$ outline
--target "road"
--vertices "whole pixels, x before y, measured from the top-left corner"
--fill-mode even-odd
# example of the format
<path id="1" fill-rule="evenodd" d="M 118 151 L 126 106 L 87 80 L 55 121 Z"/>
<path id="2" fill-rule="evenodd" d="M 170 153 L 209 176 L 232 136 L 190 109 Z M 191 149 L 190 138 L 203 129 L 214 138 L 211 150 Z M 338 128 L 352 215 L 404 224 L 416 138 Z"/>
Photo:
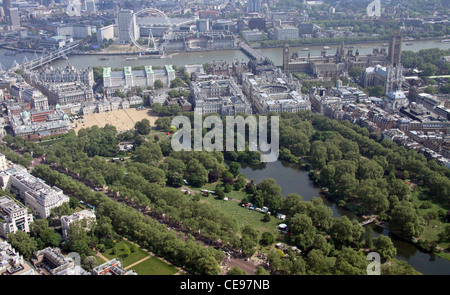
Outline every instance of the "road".
<path id="1" fill-rule="evenodd" d="M 166 219 L 161 217 L 150 211 L 145 211 L 130 202 L 130 200 L 123 200 L 106 191 L 100 190 L 108 197 L 119 202 L 125 202 L 127 205 L 161 223 L 166 225 L 168 229 L 177 231 L 178 235 L 184 236 L 189 232 L 199 242 L 206 247 L 213 247 L 230 253 L 230 263 L 226 257 L 221 263 L 222 267 L 227 265 L 231 267 L 238 266 L 250 275 L 254 274 L 258 265 L 255 265 L 252 260 L 245 261 L 241 256 L 238 251 L 229 248 L 221 244 L 214 242 L 209 238 L 198 234 L 198 232 L 187 229 L 177 223 L 173 223 Z M 49 165 L 50 168 L 67 175 L 82 182 L 86 185 L 94 189 L 95 185 L 86 180 L 83 180 L 70 174 L 70 171 L 66 172 L 65 168 Z M 221 274 L 226 274 L 222 272 Z"/>

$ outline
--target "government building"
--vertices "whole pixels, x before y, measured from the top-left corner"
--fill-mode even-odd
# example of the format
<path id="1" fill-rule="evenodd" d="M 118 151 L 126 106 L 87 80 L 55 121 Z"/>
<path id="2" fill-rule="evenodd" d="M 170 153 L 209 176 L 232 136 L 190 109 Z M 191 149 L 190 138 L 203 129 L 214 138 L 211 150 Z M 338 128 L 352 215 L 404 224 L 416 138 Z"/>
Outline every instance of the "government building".
<path id="1" fill-rule="evenodd" d="M 171 81 L 176 78 L 175 70 L 172 67 L 172 65 L 165 65 L 163 69 L 153 69 L 152 66 L 145 66 L 143 70 L 134 70 L 129 66 L 125 67 L 120 71 L 114 71 L 109 67 L 104 67 L 103 72 L 103 90 L 106 95 L 110 96 L 117 90 L 123 91 L 135 88 L 141 88 L 154 87 L 155 81 L 160 80 L 166 88 L 169 86 Z"/>

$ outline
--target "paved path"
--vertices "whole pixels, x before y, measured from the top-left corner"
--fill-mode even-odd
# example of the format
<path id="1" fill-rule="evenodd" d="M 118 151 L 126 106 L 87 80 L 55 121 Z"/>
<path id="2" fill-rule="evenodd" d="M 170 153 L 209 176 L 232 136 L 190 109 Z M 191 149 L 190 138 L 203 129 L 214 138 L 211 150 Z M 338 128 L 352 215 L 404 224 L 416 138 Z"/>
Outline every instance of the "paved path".
<path id="1" fill-rule="evenodd" d="M 128 266 L 124 268 L 126 270 L 146 260 L 152 257 L 151 255 L 150 255 L 146 257 L 134 263 L 133 263 Z"/>
<path id="2" fill-rule="evenodd" d="M 96 255 L 106 262 L 110 260 L 104 256 L 99 252 L 98 251 Z"/>

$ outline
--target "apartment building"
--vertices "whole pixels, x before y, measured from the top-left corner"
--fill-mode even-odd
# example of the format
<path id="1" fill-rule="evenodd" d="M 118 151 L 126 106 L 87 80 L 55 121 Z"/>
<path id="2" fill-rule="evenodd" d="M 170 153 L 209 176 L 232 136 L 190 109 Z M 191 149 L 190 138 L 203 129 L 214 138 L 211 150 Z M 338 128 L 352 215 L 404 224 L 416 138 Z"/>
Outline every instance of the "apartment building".
<path id="1" fill-rule="evenodd" d="M 69 201 L 69 197 L 63 194 L 62 190 L 54 186 L 52 188 L 42 180 L 28 173 L 25 168 L 19 165 L 14 165 L 13 167 L 4 171 L 0 172 L 0 182 L 3 189 L 8 189 L 12 192 L 17 194 L 24 204 L 29 207 L 37 218 L 46 218 L 50 215 L 51 209 L 61 206 L 64 203 Z"/>
<path id="2" fill-rule="evenodd" d="M 64 239 L 65 238 L 67 238 L 69 230 L 70 225 L 74 222 L 85 220 L 86 229 L 88 229 L 92 226 L 96 219 L 96 217 L 93 211 L 92 210 L 88 210 L 86 209 L 75 213 L 69 216 L 62 216 L 60 220 L 61 220 L 61 226 Z"/>
<path id="3" fill-rule="evenodd" d="M 0 236 L 7 238 L 8 234 L 17 232 L 19 230 L 26 232 L 30 232 L 30 225 L 33 221 L 33 216 L 26 207 L 11 198 L 7 196 L 2 196 L 0 199 Z"/>
<path id="4" fill-rule="evenodd" d="M 22 255 L 15 250 L 8 242 L 0 240 L 0 275 L 35 275 L 34 269 L 24 260 Z"/>

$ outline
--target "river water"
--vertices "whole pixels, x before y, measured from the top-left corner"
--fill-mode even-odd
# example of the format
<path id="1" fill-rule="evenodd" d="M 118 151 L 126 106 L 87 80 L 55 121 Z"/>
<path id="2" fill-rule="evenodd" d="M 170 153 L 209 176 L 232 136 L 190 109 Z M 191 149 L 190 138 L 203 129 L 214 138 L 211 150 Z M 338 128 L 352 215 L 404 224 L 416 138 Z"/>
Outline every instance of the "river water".
<path id="1" fill-rule="evenodd" d="M 244 174 L 249 180 L 253 179 L 256 184 L 266 178 L 273 178 L 281 187 L 283 196 L 287 196 L 290 193 L 296 193 L 302 196 L 303 200 L 308 201 L 317 196 L 321 197 L 326 205 L 332 209 L 333 213 L 333 217 L 339 217 L 345 215 L 351 220 L 358 217 L 352 212 L 337 206 L 335 202 L 328 200 L 323 193 L 320 187 L 315 184 L 309 177 L 308 172 L 300 166 L 295 164 L 283 161 L 277 161 L 275 162 L 264 163 L 257 165 L 241 164 L 240 172 Z M 422 252 L 413 245 L 397 238 L 393 236 L 391 238 L 397 250 L 396 258 L 405 261 L 415 269 L 425 275 L 450 275 L 450 261 L 432 254 Z M 367 225 L 373 228 L 374 237 L 381 235 L 388 235 L 389 231 L 373 225 Z"/>
<path id="2" fill-rule="evenodd" d="M 99 60 L 105 56 L 91 55 L 70 55 L 68 60 L 56 60 L 52 66 L 59 67 L 65 66 L 69 63 L 76 68 L 85 68 L 91 66 L 109 66 L 113 68 L 122 68 L 125 66 L 139 66 L 144 65 L 163 66 L 167 64 L 182 66 L 189 64 L 202 64 L 207 62 L 220 61 L 224 61 L 231 62 L 237 59 L 247 61 L 248 57 L 240 50 L 220 50 L 216 51 L 192 52 L 182 52 L 174 55 L 170 58 L 160 59 L 126 60 L 126 56 L 107 56 L 108 60 Z M 412 41 L 413 45 L 405 45 L 410 42 L 403 42 L 403 50 L 410 50 L 416 52 L 422 49 L 436 48 L 445 49 L 450 49 L 450 43 L 443 43 L 438 40 L 424 40 L 420 41 Z M 34 58 L 34 53 L 18 53 L 14 56 L 5 56 L 6 50 L 0 48 L 0 62 L 4 68 L 10 68 L 15 59 L 19 64 L 23 62 L 25 56 L 30 60 Z M 312 46 L 306 45 L 301 47 L 291 47 L 291 52 L 298 52 L 300 56 L 307 56 L 309 52 L 311 56 L 319 56 L 324 46 Z M 261 53 L 271 59 L 275 65 L 282 65 L 282 48 L 265 48 L 263 49 L 258 49 Z M 367 54 L 372 52 L 373 48 L 381 48 L 382 42 L 367 43 L 351 45 L 354 53 L 358 49 L 361 54 Z M 337 50 L 338 45 L 330 45 L 326 53 L 332 54 Z M 301 51 L 307 46 L 309 51 Z"/>

